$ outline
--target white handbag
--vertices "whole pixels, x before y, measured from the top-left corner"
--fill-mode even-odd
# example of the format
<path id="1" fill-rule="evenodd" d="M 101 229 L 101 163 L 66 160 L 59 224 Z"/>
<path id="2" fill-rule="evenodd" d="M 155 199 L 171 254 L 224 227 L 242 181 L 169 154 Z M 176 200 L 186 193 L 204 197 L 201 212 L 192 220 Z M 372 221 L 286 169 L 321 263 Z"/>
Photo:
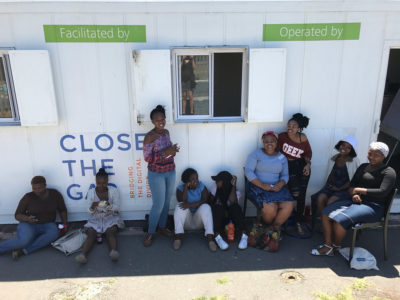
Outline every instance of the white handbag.
<path id="1" fill-rule="evenodd" d="M 80 250 L 83 244 L 86 240 L 88 236 L 84 233 L 82 229 L 78 229 L 67 233 L 66 235 L 60 238 L 54 242 L 52 244 L 53 247 L 59 250 L 65 254 L 67 256 Z"/>

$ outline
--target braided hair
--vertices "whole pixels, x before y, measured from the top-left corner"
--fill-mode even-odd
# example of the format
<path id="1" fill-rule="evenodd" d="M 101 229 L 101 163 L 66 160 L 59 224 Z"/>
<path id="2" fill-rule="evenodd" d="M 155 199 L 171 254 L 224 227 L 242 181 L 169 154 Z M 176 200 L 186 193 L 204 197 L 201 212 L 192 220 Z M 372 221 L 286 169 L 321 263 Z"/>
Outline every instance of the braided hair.
<path id="1" fill-rule="evenodd" d="M 164 118 L 166 117 L 165 110 L 163 106 L 161 105 L 157 105 L 156 108 L 153 109 L 150 114 L 150 119 L 153 120 L 153 116 L 158 113 L 159 113 L 163 114 Z"/>
<path id="2" fill-rule="evenodd" d="M 292 118 L 287 122 L 294 121 L 295 121 L 298 125 L 300 129 L 300 132 L 305 128 L 308 126 L 309 122 L 309 118 L 300 113 L 297 113 L 292 116 Z"/>

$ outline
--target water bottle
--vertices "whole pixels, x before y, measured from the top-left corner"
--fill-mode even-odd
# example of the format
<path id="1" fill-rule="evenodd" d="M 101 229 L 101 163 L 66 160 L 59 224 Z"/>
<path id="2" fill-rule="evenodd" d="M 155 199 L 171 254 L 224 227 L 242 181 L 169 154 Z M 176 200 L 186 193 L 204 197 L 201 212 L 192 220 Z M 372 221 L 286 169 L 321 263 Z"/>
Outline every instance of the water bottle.
<path id="1" fill-rule="evenodd" d="M 227 239 L 228 243 L 233 243 L 234 241 L 234 230 L 235 232 L 234 223 L 233 225 L 232 221 L 229 221 L 228 225 L 227 226 Z"/>

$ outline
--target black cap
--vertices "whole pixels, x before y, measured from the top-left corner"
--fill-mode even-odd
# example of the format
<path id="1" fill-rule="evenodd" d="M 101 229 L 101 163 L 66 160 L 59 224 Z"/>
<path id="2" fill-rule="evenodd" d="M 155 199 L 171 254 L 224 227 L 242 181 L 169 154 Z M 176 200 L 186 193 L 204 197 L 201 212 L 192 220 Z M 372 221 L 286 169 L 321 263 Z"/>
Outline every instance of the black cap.
<path id="1" fill-rule="evenodd" d="M 231 181 L 233 177 L 228 171 L 223 171 L 219 172 L 216 176 L 211 176 L 211 178 L 215 181 Z"/>

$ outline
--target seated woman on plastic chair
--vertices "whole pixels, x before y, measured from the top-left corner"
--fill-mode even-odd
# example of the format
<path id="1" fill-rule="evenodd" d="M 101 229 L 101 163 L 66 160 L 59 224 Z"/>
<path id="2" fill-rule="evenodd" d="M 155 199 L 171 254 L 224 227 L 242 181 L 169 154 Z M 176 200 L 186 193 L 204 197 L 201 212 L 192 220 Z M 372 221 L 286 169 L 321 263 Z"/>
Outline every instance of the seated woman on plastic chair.
<path id="1" fill-rule="evenodd" d="M 96 175 L 96 187 L 88 190 L 87 197 L 91 204 L 89 209 L 90 215 L 88 222 L 84 225 L 87 229 L 87 239 L 84 244 L 82 249 L 82 253 L 75 257 L 76 262 L 83 264 L 87 262 L 87 256 L 94 244 L 97 238 L 99 243 L 102 241 L 102 235 L 104 233 L 110 249 L 109 258 L 115 262 L 119 257 L 119 253 L 117 249 L 117 238 L 118 228 L 123 228 L 124 224 L 119 215 L 119 207 L 120 203 L 118 189 L 112 186 L 108 186 L 108 175 L 102 167 Z"/>
<path id="2" fill-rule="evenodd" d="M 394 169 L 385 165 L 383 161 L 389 152 L 388 146 L 381 142 L 375 142 L 370 145 L 368 156 L 369 163 L 362 164 L 356 171 L 350 183 L 350 187 L 347 195 L 329 205 L 322 210 L 322 223 L 325 242 L 316 249 L 312 249 L 311 254 L 319 256 L 323 255 L 328 256 L 334 256 L 334 251 L 338 250 L 347 230 L 357 223 L 376 222 L 380 220 L 384 215 L 386 202 L 395 185 L 396 175 Z"/>
<path id="3" fill-rule="evenodd" d="M 270 224 L 272 232 L 271 236 L 275 237 L 274 243 L 278 244 L 281 226 L 285 223 L 291 214 L 293 209 L 293 199 L 286 187 L 289 178 L 288 169 L 288 162 L 286 157 L 278 151 L 277 145 L 278 137 L 273 131 L 267 131 L 262 136 L 263 148 L 256 150 L 249 155 L 246 162 L 245 170 L 245 174 L 250 183 L 249 193 L 255 196 L 258 203 L 262 210 L 262 217 L 265 223 Z"/>

